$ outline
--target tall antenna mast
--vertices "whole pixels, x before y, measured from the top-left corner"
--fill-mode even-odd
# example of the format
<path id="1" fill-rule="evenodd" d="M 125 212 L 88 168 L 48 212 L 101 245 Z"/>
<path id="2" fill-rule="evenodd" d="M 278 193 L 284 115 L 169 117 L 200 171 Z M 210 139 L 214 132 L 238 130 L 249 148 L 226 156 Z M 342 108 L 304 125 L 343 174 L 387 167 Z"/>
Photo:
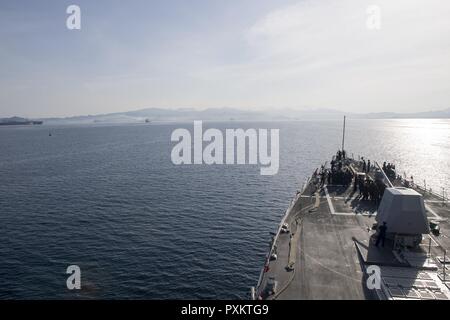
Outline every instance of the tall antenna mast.
<path id="1" fill-rule="evenodd" d="M 345 141 L 345 137 L 346 121 L 346 116 L 344 116 L 343 130 L 342 145 L 342 151 L 344 151 Z"/>

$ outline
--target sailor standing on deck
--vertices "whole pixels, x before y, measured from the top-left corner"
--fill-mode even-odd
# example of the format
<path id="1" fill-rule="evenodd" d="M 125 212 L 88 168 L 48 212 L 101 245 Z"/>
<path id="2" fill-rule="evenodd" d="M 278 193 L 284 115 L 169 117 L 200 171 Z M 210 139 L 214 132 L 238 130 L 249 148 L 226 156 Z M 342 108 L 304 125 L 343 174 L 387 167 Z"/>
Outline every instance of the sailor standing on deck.
<path id="1" fill-rule="evenodd" d="M 382 246 L 383 247 L 384 247 L 386 234 L 387 228 L 386 222 L 383 222 L 383 226 L 382 224 L 378 229 L 379 229 L 379 232 L 377 240 L 375 246 L 378 247 L 381 240 Z"/>
<path id="2" fill-rule="evenodd" d="M 364 188 L 364 179 L 361 177 L 359 177 L 358 180 L 359 193 L 359 197 L 362 197 L 363 196 Z"/>

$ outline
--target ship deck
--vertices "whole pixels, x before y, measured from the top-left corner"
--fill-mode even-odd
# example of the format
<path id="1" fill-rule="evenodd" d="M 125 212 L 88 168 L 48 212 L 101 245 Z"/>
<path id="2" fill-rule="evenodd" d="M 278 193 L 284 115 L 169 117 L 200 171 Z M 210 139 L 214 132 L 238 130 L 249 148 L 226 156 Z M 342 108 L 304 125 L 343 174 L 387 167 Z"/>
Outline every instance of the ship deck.
<path id="1" fill-rule="evenodd" d="M 443 268 L 449 268 L 443 262 L 444 250 L 450 247 L 449 228 L 450 204 L 435 194 L 416 188 L 424 197 L 428 219 L 439 223 L 441 230 L 440 236 L 430 234 L 424 236 L 420 246 L 401 257 L 396 254 L 388 240 L 385 247 L 374 246 L 375 231 L 371 229 L 375 222 L 377 206 L 374 201 L 362 200 L 358 191 L 354 191 L 353 182 L 348 186 L 325 184 L 319 187 L 312 178 L 302 192 L 298 192 L 279 227 L 285 222 L 289 225 L 290 233 L 281 233 L 279 228 L 275 237 L 257 288 L 255 294 L 262 299 L 401 299 L 450 299 L 450 273 L 443 282 Z M 366 283 L 368 276 L 366 269 L 373 264 L 381 269 L 381 289 L 369 289 Z M 270 293 L 268 282 L 271 277 L 277 282 L 275 293 Z M 352 169 L 357 172 L 361 170 L 358 161 L 351 160 Z M 276 253 L 276 260 L 270 260 L 271 253 Z M 393 181 L 394 185 L 400 186 L 402 181 Z"/>

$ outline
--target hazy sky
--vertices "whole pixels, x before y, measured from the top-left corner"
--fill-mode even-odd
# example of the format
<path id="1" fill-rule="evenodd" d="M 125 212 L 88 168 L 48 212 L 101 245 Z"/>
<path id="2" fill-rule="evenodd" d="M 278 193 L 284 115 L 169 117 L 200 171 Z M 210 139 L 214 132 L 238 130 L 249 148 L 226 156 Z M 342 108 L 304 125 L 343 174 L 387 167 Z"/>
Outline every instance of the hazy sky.
<path id="1" fill-rule="evenodd" d="M 106 113 L 150 107 L 176 108 L 181 107 L 203 108 L 227 106 L 252 110 L 286 108 L 332 108 L 354 112 L 375 112 L 386 111 L 409 112 L 450 108 L 450 0 L 320 0 L 302 1 L 264 0 L 80 1 L 46 1 L 0 0 L 0 116 L 15 115 L 33 117 Z M 81 6 L 81 30 L 67 30 L 66 25 L 66 9 L 71 3 Z M 377 5 L 381 10 L 381 29 L 371 29 L 366 26 L 368 5 Z"/>

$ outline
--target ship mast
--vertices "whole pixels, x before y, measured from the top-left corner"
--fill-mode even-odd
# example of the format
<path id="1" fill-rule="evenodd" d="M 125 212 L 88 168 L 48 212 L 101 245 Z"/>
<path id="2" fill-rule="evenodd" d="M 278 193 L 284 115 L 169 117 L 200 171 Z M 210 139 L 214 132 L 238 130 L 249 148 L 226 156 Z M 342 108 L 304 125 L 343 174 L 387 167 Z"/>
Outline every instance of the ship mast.
<path id="1" fill-rule="evenodd" d="M 345 141 L 345 137 L 346 121 L 346 116 L 344 116 L 343 129 L 342 144 L 342 151 L 344 151 Z"/>

